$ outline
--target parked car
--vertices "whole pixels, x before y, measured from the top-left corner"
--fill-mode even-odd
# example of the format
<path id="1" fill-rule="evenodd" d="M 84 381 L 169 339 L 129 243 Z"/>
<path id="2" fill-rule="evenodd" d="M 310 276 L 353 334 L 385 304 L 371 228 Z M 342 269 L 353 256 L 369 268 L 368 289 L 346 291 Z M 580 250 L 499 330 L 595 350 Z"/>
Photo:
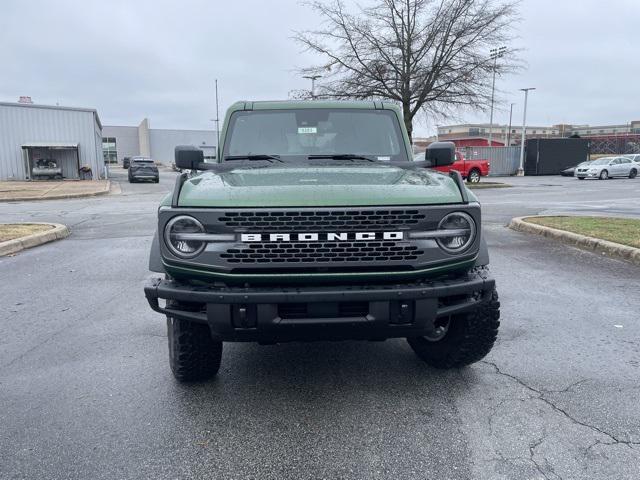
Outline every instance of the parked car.
<path id="1" fill-rule="evenodd" d="M 559 173 L 563 176 L 566 176 L 573 177 L 577 168 L 582 168 L 588 166 L 591 162 L 592 161 L 588 161 L 580 163 L 576 166 L 570 167 L 563 170 Z"/>
<path id="2" fill-rule="evenodd" d="M 145 157 L 131 157 L 128 175 L 129 182 L 133 183 L 139 180 L 152 180 L 157 184 L 159 181 L 159 172 L 157 167 L 151 158 Z"/>
<path id="3" fill-rule="evenodd" d="M 123 160 L 123 167 L 124 169 L 128 169 L 130 166 L 130 157 L 124 157 Z"/>
<path id="4" fill-rule="evenodd" d="M 220 144 L 225 146 L 220 163 L 205 163 L 203 150 L 194 146 L 178 146 L 175 150 L 176 166 L 194 174 L 177 176 L 173 194 L 166 196 L 158 212 L 158 228 L 150 250 L 150 269 L 157 273 L 143 288 L 150 307 L 166 316 L 170 367 L 178 381 L 196 381 L 213 377 L 219 371 L 224 342 L 254 341 L 265 344 L 294 341 L 406 338 L 419 359 L 436 368 L 459 368 L 481 360 L 491 349 L 498 333 L 501 304 L 488 268 L 489 255 L 481 224 L 481 204 L 455 171 L 448 176 L 408 161 L 409 142 L 400 108 L 389 102 L 277 102 L 236 102 L 225 117 Z M 455 145 L 450 142 L 433 142 L 427 147 L 426 158 L 434 166 L 451 165 L 455 160 Z M 336 148 L 333 139 L 349 139 Z M 274 142 L 273 131 L 282 134 Z"/>
<path id="5" fill-rule="evenodd" d="M 578 179 L 582 180 L 586 178 L 596 178 L 602 180 L 615 177 L 622 177 L 635 178 L 640 168 L 639 165 L 628 158 L 623 156 L 617 156 L 615 157 L 604 157 L 591 162 L 589 165 L 582 167 L 576 169 L 575 175 Z"/>
<path id="6" fill-rule="evenodd" d="M 432 167 L 436 170 L 445 173 L 452 171 L 458 171 L 468 183 L 478 183 L 482 176 L 488 176 L 490 169 L 490 162 L 485 159 L 478 159 L 471 160 L 464 157 L 463 153 L 458 151 L 456 154 L 454 163 L 450 165 L 444 166 Z M 425 158 L 425 153 L 423 152 L 414 156 L 415 161 L 423 161 Z"/>

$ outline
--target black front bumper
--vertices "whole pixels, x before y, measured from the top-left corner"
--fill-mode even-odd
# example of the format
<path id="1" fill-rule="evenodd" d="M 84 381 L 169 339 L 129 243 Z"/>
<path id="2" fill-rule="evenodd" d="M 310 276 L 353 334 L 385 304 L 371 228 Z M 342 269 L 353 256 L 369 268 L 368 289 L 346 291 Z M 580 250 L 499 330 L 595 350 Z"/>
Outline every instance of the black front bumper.
<path id="1" fill-rule="evenodd" d="M 469 273 L 454 279 L 428 281 L 397 285 L 366 285 L 260 288 L 235 288 L 187 285 L 173 280 L 154 279 L 145 286 L 145 295 L 152 309 L 172 317 L 208 324 L 215 339 L 226 341 L 257 341 L 264 343 L 298 340 L 356 339 L 381 340 L 387 338 L 421 336 L 432 330 L 436 319 L 475 310 L 490 299 L 496 282 L 483 271 Z M 160 305 L 159 298 L 171 301 L 165 308 Z"/>

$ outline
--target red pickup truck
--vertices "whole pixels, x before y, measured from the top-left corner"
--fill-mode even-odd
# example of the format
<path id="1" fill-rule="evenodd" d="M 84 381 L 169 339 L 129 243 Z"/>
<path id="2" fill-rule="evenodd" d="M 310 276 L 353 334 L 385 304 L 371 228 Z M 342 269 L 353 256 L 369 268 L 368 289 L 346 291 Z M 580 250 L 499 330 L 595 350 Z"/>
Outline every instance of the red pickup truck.
<path id="1" fill-rule="evenodd" d="M 486 177 L 489 173 L 489 168 L 491 165 L 488 160 L 470 160 L 464 157 L 463 152 L 456 152 L 456 161 L 445 167 L 436 167 L 434 168 L 440 172 L 448 173 L 452 170 L 456 170 L 460 172 L 460 175 L 470 183 L 477 183 L 480 181 L 480 177 Z"/>
<path id="2" fill-rule="evenodd" d="M 470 183 L 478 183 L 481 177 L 489 175 L 490 167 L 490 162 L 484 159 L 472 160 L 465 158 L 462 152 L 458 151 L 456 153 L 456 161 L 451 165 L 432 168 L 436 170 L 445 173 L 454 170 L 459 171 L 463 178 L 467 180 Z M 424 160 L 424 152 L 416 156 L 416 160 Z"/>

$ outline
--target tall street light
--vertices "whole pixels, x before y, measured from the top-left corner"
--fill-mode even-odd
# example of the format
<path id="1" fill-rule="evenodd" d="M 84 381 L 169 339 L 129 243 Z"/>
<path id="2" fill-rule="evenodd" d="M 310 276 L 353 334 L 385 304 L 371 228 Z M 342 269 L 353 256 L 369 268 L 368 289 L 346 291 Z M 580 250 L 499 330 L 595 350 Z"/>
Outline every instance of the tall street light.
<path id="1" fill-rule="evenodd" d="M 313 100 L 316 98 L 315 93 L 315 81 L 323 76 L 319 75 L 306 75 L 302 78 L 309 79 L 310 79 L 312 83 L 311 90 L 311 99 Z"/>
<path id="2" fill-rule="evenodd" d="M 526 131 L 526 116 L 527 108 L 528 94 L 530 90 L 535 90 L 535 88 L 533 87 L 525 88 L 519 90 L 524 91 L 525 95 L 524 100 L 523 123 L 521 135 L 520 165 L 517 174 L 519 176 L 524 176 L 524 170 L 523 166 L 524 160 L 524 154 Z"/>
<path id="3" fill-rule="evenodd" d="M 506 51 L 506 46 L 501 46 L 503 47 L 495 48 L 490 50 L 490 56 L 493 61 L 493 70 L 492 83 L 491 102 L 490 124 L 489 128 L 489 147 L 492 147 L 492 143 L 494 103 L 495 82 L 497 62 L 497 59 L 503 56 Z"/>
<path id="4" fill-rule="evenodd" d="M 512 146 L 510 145 L 511 137 L 512 117 L 513 110 L 513 106 L 516 104 L 511 102 L 510 107 L 509 125 L 507 133 L 507 139 L 506 146 Z"/>

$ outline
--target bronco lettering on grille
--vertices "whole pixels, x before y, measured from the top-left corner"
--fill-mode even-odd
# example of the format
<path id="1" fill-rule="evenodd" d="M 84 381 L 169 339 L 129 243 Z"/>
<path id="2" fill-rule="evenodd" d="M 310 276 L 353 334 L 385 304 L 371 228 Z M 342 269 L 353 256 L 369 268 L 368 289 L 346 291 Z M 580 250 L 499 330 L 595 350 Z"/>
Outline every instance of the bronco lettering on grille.
<path id="1" fill-rule="evenodd" d="M 245 242 L 261 242 L 265 241 L 272 242 L 281 242 L 302 241 L 306 242 L 313 241 L 344 241 L 361 240 L 365 241 L 370 240 L 404 240 L 404 232 L 398 231 L 393 232 L 339 232 L 317 233 L 310 232 L 300 233 L 283 233 L 261 234 L 244 233 L 240 235 L 240 241 Z"/>

